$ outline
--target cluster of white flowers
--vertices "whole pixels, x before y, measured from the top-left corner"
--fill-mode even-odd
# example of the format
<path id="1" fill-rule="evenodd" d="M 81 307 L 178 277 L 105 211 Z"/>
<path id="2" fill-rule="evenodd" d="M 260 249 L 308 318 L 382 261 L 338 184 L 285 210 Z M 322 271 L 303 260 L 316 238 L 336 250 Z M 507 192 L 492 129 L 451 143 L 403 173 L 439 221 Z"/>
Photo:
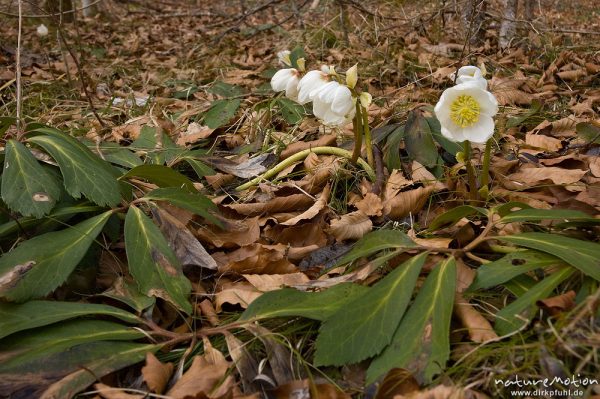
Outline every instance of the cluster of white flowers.
<path id="1" fill-rule="evenodd" d="M 468 141 L 481 144 L 486 143 L 492 136 L 494 132 L 494 117 L 498 111 L 498 103 L 494 95 L 487 90 L 487 81 L 478 67 L 472 66 L 464 66 L 459 69 L 457 76 L 451 76 L 456 79 L 456 85 L 444 91 L 434 109 L 435 114 L 440 122 L 442 135 L 450 140 L 458 142 Z"/>
<path id="2" fill-rule="evenodd" d="M 339 83 L 339 77 L 333 66 L 324 66 L 319 70 L 309 71 L 301 77 L 304 67 L 304 59 L 299 59 L 297 63 L 300 70 L 291 67 L 290 51 L 283 51 L 278 54 L 280 62 L 289 68 L 279 69 L 271 79 L 271 85 L 274 91 L 280 92 L 285 91 L 285 96 L 301 104 L 313 103 L 313 112 L 316 117 L 322 120 L 325 125 L 332 126 L 339 126 L 349 122 L 354 117 L 356 100 L 351 89 L 355 87 L 357 80 L 357 66 L 350 68 L 346 73 L 346 84 Z"/>

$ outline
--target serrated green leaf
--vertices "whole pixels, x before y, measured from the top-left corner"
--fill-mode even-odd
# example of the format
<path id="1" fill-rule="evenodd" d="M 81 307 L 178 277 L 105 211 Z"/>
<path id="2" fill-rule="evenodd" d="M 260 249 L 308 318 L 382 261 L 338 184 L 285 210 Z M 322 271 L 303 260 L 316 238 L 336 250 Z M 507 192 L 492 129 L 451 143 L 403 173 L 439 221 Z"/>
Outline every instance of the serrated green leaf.
<path id="1" fill-rule="evenodd" d="M 98 149 L 101 153 L 103 158 L 108 162 L 128 168 L 133 168 L 143 164 L 143 161 L 136 155 L 129 148 L 121 146 L 117 143 L 105 142 L 98 147 Z"/>
<path id="2" fill-rule="evenodd" d="M 143 332 L 114 322 L 99 320 L 74 320 L 55 324 L 8 337 L 0 342 L 0 353 L 4 353 L 0 367 L 0 374 L 32 361 L 40 357 L 44 357 L 54 353 L 60 352 L 73 346 L 89 342 L 112 340 L 133 340 L 145 337 Z"/>
<path id="3" fill-rule="evenodd" d="M 468 290 L 473 290 L 490 288 L 504 283 L 511 280 L 516 276 L 538 269 L 560 264 L 563 264 L 563 261 L 553 256 L 540 252 L 529 250 L 521 250 L 506 255 L 497 261 L 481 265 L 477 270 L 476 277 Z"/>
<path id="4" fill-rule="evenodd" d="M 125 221 L 125 245 L 130 271 L 136 282 L 140 291 L 149 296 L 159 297 L 173 304 L 187 313 L 191 313 L 192 308 L 188 298 L 191 291 L 191 282 L 183 275 L 180 263 L 157 226 L 137 207 L 131 206 L 128 211 Z"/>
<path id="5" fill-rule="evenodd" d="M 546 298 L 553 292 L 556 287 L 573 273 L 574 269 L 570 267 L 566 267 L 556 271 L 545 278 L 534 286 L 530 288 L 521 296 L 516 300 L 498 312 L 496 316 L 495 330 L 501 336 L 511 333 L 517 330 L 527 323 L 535 315 L 535 305 L 536 301 Z"/>
<path id="6" fill-rule="evenodd" d="M 564 209 L 539 209 L 531 208 L 529 209 L 522 209 L 508 214 L 500 219 L 498 223 L 527 222 L 546 220 L 582 221 L 587 221 L 598 222 L 598 219 L 593 218 L 586 214 L 580 211 Z"/>
<path id="7" fill-rule="evenodd" d="M 108 305 L 92 304 L 72 302 L 46 301 L 31 301 L 21 304 L 0 303 L 0 339 L 17 332 L 47 325 L 61 321 L 78 317 L 96 315 L 101 315 L 114 317 L 129 323 L 139 323 L 140 319 L 135 315 L 120 309 Z"/>
<path id="8" fill-rule="evenodd" d="M 411 159 L 417 161 L 426 167 L 431 168 L 437 164 L 439 156 L 437 148 L 433 140 L 429 125 L 420 110 L 412 110 L 409 115 L 404 130 L 405 133 L 404 138 L 406 149 Z"/>
<path id="9" fill-rule="evenodd" d="M 367 382 L 371 383 L 391 369 L 396 367 L 409 369 L 420 382 L 430 382 L 433 376 L 442 371 L 450 355 L 449 340 L 449 330 L 454 300 L 456 280 L 456 266 L 454 258 L 448 258 L 437 265 L 426 279 L 415 300 L 401 321 L 389 346 L 385 348 L 382 354 L 372 362 L 367 372 Z"/>
<path id="10" fill-rule="evenodd" d="M 220 220 L 216 218 L 209 212 L 216 212 L 218 209 L 216 205 L 209 199 L 199 193 L 191 193 L 188 191 L 183 189 L 172 187 L 162 188 L 153 190 L 147 193 L 143 198 L 148 200 L 163 201 L 169 202 L 173 205 L 190 211 L 218 225 L 221 225 Z"/>
<path id="11" fill-rule="evenodd" d="M 189 191 L 196 191 L 192 181 L 182 174 L 171 168 L 163 165 L 141 165 L 132 169 L 118 179 L 122 180 L 133 177 L 142 178 L 147 180 L 161 187 L 172 187 L 185 188 Z"/>
<path id="12" fill-rule="evenodd" d="M 27 139 L 32 143 L 38 145 L 51 155 L 58 164 L 63 176 L 63 183 L 68 193 L 75 198 L 79 198 L 83 195 L 95 203 L 102 206 L 116 206 L 121 200 L 119 186 L 111 166 L 94 154 L 86 147 L 73 138 L 60 132 L 47 128 L 41 128 L 34 131 L 43 134 Z"/>
<path id="13" fill-rule="evenodd" d="M 42 167 L 28 149 L 20 143 L 14 140 L 9 140 L 6 144 L 6 154 L 3 167 L 1 195 L 4 202 L 12 209 L 25 216 L 33 216 L 40 218 L 50 212 L 59 198 L 61 191 L 59 182 Z"/>
<path id="14" fill-rule="evenodd" d="M 419 274 L 428 254 L 424 253 L 413 257 L 398 267 L 364 294 L 348 302 L 322 324 L 316 342 L 315 366 L 338 365 L 356 363 L 380 353 L 383 348 L 389 344 L 396 329 L 408 305 Z"/>
<path id="15" fill-rule="evenodd" d="M 600 281 L 600 244 L 591 242 L 584 241 L 560 235 L 541 233 L 523 233 L 515 235 L 498 237 L 502 240 L 525 247 L 548 253 L 561 259 L 578 269 L 585 274 L 599 281 Z"/>
<path id="16" fill-rule="evenodd" d="M 303 118 L 305 114 L 305 110 L 303 106 L 287 98 L 282 97 L 276 100 L 282 113 L 283 118 L 290 124 L 294 125 L 300 122 Z"/>
<path id="17" fill-rule="evenodd" d="M 7 372 L 3 372 L 0 381 L 0 391 L 12 397 L 50 399 L 70 399 L 98 379 L 112 372 L 142 361 L 145 357 L 147 352 L 156 352 L 161 346 L 119 341 L 99 341 L 74 346 L 64 351 L 42 356 L 24 364 L 20 364 Z"/>
<path id="18" fill-rule="evenodd" d="M 439 228 L 452 226 L 460 220 L 465 217 L 473 215 L 478 213 L 482 215 L 486 215 L 487 211 L 483 208 L 476 207 L 468 205 L 461 205 L 450 210 L 436 217 L 430 224 L 428 228 L 429 231 L 434 231 L 439 229 Z"/>
<path id="19" fill-rule="evenodd" d="M 102 229 L 113 212 L 109 211 L 57 232 L 52 232 L 37 236 L 26 241 L 0 258 L 0 296 L 11 300 L 20 302 L 47 295 L 65 281 L 83 257 Z"/>
<path id="20" fill-rule="evenodd" d="M 245 90 L 241 87 L 220 81 L 216 81 L 207 91 L 220 96 L 226 98 L 236 97 L 244 94 Z"/>
<path id="21" fill-rule="evenodd" d="M 151 306 L 155 303 L 155 297 L 149 297 L 139 292 L 138 288 L 134 283 L 130 284 L 121 277 L 114 283 L 112 288 L 99 295 L 108 297 L 126 304 L 140 313 Z"/>
<path id="22" fill-rule="evenodd" d="M 204 116 L 204 122 L 210 129 L 215 129 L 224 125 L 230 121 L 235 115 L 241 103 L 240 99 L 228 99 L 224 100 L 217 100 L 213 102 L 211 107 L 208 112 Z"/>
<path id="23" fill-rule="evenodd" d="M 412 248 L 419 247 L 406 234 L 400 231 L 390 230 L 378 230 L 367 234 L 355 243 L 351 251 L 342 257 L 336 264 L 339 265 L 350 262 L 362 257 L 368 256 L 384 249 Z"/>
<path id="24" fill-rule="evenodd" d="M 328 318 L 349 301 L 360 296 L 366 292 L 368 288 L 357 284 L 349 283 L 340 283 L 324 291 L 316 292 L 305 292 L 290 288 L 286 288 L 265 293 L 251 303 L 244 313 L 241 315 L 240 320 L 261 319 L 277 317 L 298 316 L 316 320 L 324 320 Z"/>

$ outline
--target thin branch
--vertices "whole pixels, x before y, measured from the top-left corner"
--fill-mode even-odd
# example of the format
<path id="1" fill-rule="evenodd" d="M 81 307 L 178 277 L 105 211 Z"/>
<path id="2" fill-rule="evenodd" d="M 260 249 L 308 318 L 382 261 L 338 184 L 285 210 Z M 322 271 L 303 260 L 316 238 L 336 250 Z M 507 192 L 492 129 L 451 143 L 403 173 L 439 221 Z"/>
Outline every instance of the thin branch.
<path id="1" fill-rule="evenodd" d="M 46 14 L 25 15 L 21 15 L 22 18 L 29 18 L 33 19 L 38 18 L 59 17 L 64 14 L 68 14 L 73 13 L 84 10 L 93 6 L 99 3 L 104 0 L 97 0 L 83 7 L 71 9 L 72 10 L 63 11 L 53 14 L 46 13 Z M 20 18 L 20 13 L 15 14 L 3 11 L 0 10 L 0 15 L 11 17 Z M 21 2 L 19 0 L 19 8 Z"/>

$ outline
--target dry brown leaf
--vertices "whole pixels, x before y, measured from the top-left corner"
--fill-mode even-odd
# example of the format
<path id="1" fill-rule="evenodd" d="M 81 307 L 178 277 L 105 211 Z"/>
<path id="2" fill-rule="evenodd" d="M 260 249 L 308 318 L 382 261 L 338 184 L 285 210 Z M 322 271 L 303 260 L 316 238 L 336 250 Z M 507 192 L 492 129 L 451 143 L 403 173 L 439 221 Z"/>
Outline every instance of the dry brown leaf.
<path id="1" fill-rule="evenodd" d="M 275 399 L 311 398 L 328 399 L 350 399 L 351 397 L 332 385 L 328 384 L 316 384 L 307 379 L 303 380 L 297 380 L 281 385 L 271 392 Z"/>
<path id="2" fill-rule="evenodd" d="M 268 274 L 243 274 L 243 277 L 258 290 L 264 292 L 275 290 L 288 286 L 302 285 L 308 282 L 309 278 L 304 273 L 298 272 L 299 273 L 277 274 L 272 275 Z"/>
<path id="3" fill-rule="evenodd" d="M 234 272 L 240 274 L 284 274 L 296 272 L 297 268 L 288 259 L 287 254 L 289 250 L 287 246 L 283 244 L 269 245 L 255 243 L 240 248 L 232 252 L 226 254 L 220 253 L 214 254 L 215 259 L 219 265 L 219 271 L 223 273 L 228 272 Z"/>
<path id="4" fill-rule="evenodd" d="M 361 211 L 358 211 L 350 213 L 344 215 L 339 219 L 331 221 L 329 231 L 336 239 L 338 241 L 349 239 L 360 239 L 363 235 L 372 230 L 372 222 L 367 215 L 366 215 Z"/>
<path id="5" fill-rule="evenodd" d="M 274 226 L 267 226 L 263 231 L 263 236 L 275 243 L 280 243 L 288 245 L 292 247 L 302 247 L 314 245 L 321 247 L 327 245 L 327 236 L 325 232 L 326 223 L 324 217 L 319 217 L 312 221 L 292 226 L 286 226 L 281 223 Z"/>
<path id="6" fill-rule="evenodd" d="M 457 292 L 455 296 L 454 312 L 463 325 L 467 330 L 472 341 L 478 343 L 482 343 L 498 339 L 498 336 L 493 329 L 489 321 L 480 313 L 464 298 L 462 294 Z"/>
<path id="7" fill-rule="evenodd" d="M 556 75 L 560 78 L 567 81 L 574 81 L 582 77 L 587 75 L 587 71 L 584 69 L 579 69 L 577 70 L 573 70 L 558 72 Z"/>
<path id="8" fill-rule="evenodd" d="M 193 143 L 202 139 L 208 138 L 214 131 L 216 129 L 212 129 L 206 126 L 203 126 L 195 122 L 191 122 L 188 126 L 185 132 L 184 131 L 177 140 L 177 144 L 182 146 Z"/>
<path id="9" fill-rule="evenodd" d="M 414 181 L 423 183 L 426 186 L 433 185 L 436 192 L 442 190 L 447 189 L 446 185 L 438 180 L 430 171 L 417 161 L 412 161 L 412 167 L 411 176 Z"/>
<path id="10" fill-rule="evenodd" d="M 155 393 L 161 394 L 168 383 L 173 371 L 174 366 L 173 363 L 168 363 L 164 364 L 159 361 L 153 353 L 148 352 L 146 356 L 146 364 L 141 371 L 143 377 L 150 390 Z"/>
<path id="11" fill-rule="evenodd" d="M 576 295 L 575 291 L 571 290 L 565 293 L 555 296 L 541 300 L 538 300 L 536 303 L 538 306 L 544 309 L 554 316 L 560 313 L 571 310 L 575 307 L 575 299 Z"/>
<path id="12" fill-rule="evenodd" d="M 536 148 L 540 148 L 547 151 L 556 152 L 562 148 L 562 144 L 561 140 L 550 137 L 544 135 L 530 134 L 526 134 L 526 144 Z"/>
<path id="13" fill-rule="evenodd" d="M 190 367 L 168 392 L 167 396 L 177 399 L 184 399 L 188 397 L 195 397 L 200 394 L 204 394 L 208 398 L 218 398 L 224 395 L 233 389 L 235 382 L 234 378 L 230 375 L 226 377 L 229 367 L 229 362 L 227 362 L 222 354 L 210 346 L 209 354 L 206 353 L 206 340 L 204 340 L 205 346 L 205 355 L 194 357 L 192 364 Z"/>
<path id="14" fill-rule="evenodd" d="M 223 229 L 213 225 L 204 226 L 198 229 L 197 233 L 199 238 L 204 242 L 210 243 L 216 247 L 232 248 L 232 247 L 248 245 L 258 240 L 260 236 L 260 228 L 257 217 L 246 219 L 242 221 L 226 219 L 222 219 Z"/>
<path id="15" fill-rule="evenodd" d="M 538 134 L 543 134 L 554 137 L 571 137 L 576 135 L 576 124 L 579 122 L 577 118 L 571 117 L 567 117 L 556 121 L 550 122 L 546 120 L 541 123 L 529 132 L 527 133 Z"/>
<path id="16" fill-rule="evenodd" d="M 466 390 L 463 388 L 441 385 L 436 386 L 436 387 L 422 391 L 414 392 L 404 395 L 396 395 L 391 399 L 464 399 L 468 397 L 474 397 L 480 399 L 488 398 L 487 396 L 471 390 Z"/>
<path id="17" fill-rule="evenodd" d="M 364 198 L 353 204 L 358 210 L 363 212 L 366 216 L 382 216 L 383 205 L 380 197 L 373 193 L 367 193 Z"/>
<path id="18" fill-rule="evenodd" d="M 600 177 L 600 157 L 596 156 L 589 156 L 591 157 L 587 157 L 589 170 L 594 177 Z"/>
<path id="19" fill-rule="evenodd" d="M 102 398 L 107 399 L 142 399 L 148 397 L 145 395 L 137 394 L 133 394 L 127 393 L 126 389 L 120 388 L 114 388 L 107 385 L 100 383 L 96 383 L 98 384 L 94 384 L 94 389 L 98 391 L 98 393 Z"/>
<path id="20" fill-rule="evenodd" d="M 246 282 L 237 282 L 235 283 L 224 283 L 220 291 L 215 294 L 215 307 L 217 312 L 221 312 L 223 303 L 228 303 L 234 305 L 239 305 L 244 309 L 257 298 L 263 294 L 253 286 Z"/>
<path id="21" fill-rule="evenodd" d="M 318 147 L 323 146 L 331 146 L 336 144 L 336 138 L 337 138 L 335 134 L 331 134 L 329 135 L 325 135 L 316 140 L 310 141 L 298 141 L 289 145 L 282 151 L 280 155 L 280 159 L 282 160 L 291 156 L 297 153 L 306 149 Z"/>
<path id="22" fill-rule="evenodd" d="M 301 214 L 282 223 L 280 225 L 288 226 L 292 226 L 303 220 L 311 219 L 319 213 L 323 209 L 327 206 L 329 200 L 330 192 L 330 186 L 327 184 L 321 193 L 318 198 L 311 207 Z"/>
<path id="23" fill-rule="evenodd" d="M 384 201 L 392 198 L 399 192 L 404 188 L 409 186 L 413 184 L 413 182 L 405 178 L 402 172 L 394 168 L 387 181 L 383 197 Z"/>
<path id="24" fill-rule="evenodd" d="M 282 212 L 288 212 L 300 210 L 303 210 L 313 205 L 314 201 L 311 197 L 305 194 L 292 194 L 292 195 L 281 197 L 276 197 L 267 202 L 248 203 L 240 204 L 235 204 L 223 205 L 227 208 L 232 209 L 241 215 L 249 216 L 258 215 L 265 213 L 268 214 Z"/>
<path id="25" fill-rule="evenodd" d="M 435 186 L 420 187 L 411 190 L 399 192 L 395 197 L 388 199 L 384 202 L 383 214 L 393 220 L 399 220 L 412 213 L 416 213 L 421 210 L 432 192 L 435 190 Z"/>
<path id="26" fill-rule="evenodd" d="M 507 180 L 515 182 L 514 187 L 506 187 L 520 189 L 527 188 L 545 181 L 550 181 L 555 184 L 560 185 L 571 185 L 580 181 L 582 177 L 586 174 L 586 170 L 572 169 L 565 169 L 557 167 L 544 167 L 540 168 L 523 168 L 517 172 L 507 176 Z"/>
<path id="27" fill-rule="evenodd" d="M 239 378 L 242 383 L 243 391 L 247 392 L 255 390 L 253 384 L 255 377 L 259 374 L 258 369 L 258 362 L 254 358 L 250 352 L 245 346 L 243 342 L 241 341 L 228 331 L 223 332 L 227 346 L 228 351 L 238 372 Z"/>
<path id="28" fill-rule="evenodd" d="M 252 158 L 247 159 L 239 163 L 227 158 L 215 157 L 207 157 L 203 159 L 213 167 L 222 171 L 228 174 L 242 178 L 253 178 L 264 172 L 266 168 L 263 164 L 271 154 L 265 152 L 264 154 L 258 155 Z"/>
<path id="29" fill-rule="evenodd" d="M 418 391 L 419 389 L 419 385 L 415 378 L 410 371 L 402 368 L 392 368 L 385 376 L 378 389 L 375 399 L 386 399 L 394 397 L 397 395 L 403 395 Z"/>

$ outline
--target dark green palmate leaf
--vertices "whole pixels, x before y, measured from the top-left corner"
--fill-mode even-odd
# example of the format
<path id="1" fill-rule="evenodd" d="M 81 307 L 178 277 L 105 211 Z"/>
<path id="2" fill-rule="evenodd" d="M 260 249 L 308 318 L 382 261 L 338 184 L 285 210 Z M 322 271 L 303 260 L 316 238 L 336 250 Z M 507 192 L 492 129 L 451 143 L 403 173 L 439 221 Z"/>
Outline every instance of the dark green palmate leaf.
<path id="1" fill-rule="evenodd" d="M 431 168 L 437 164 L 439 156 L 438 151 L 433 139 L 428 122 L 424 117 L 422 111 L 417 109 L 412 111 L 409 115 L 404 130 L 405 133 L 404 138 L 406 149 L 410 157 L 426 167 Z"/>
<path id="2" fill-rule="evenodd" d="M 303 106 L 287 98 L 282 97 L 276 100 L 282 113 L 283 117 L 289 124 L 293 125 L 299 123 L 303 118 L 305 114 L 305 110 Z"/>
<path id="3" fill-rule="evenodd" d="M 20 302 L 47 295 L 65 281 L 83 257 L 106 223 L 113 211 L 109 211 L 57 232 L 52 232 L 37 236 L 26 241 L 0 258 L 0 296 L 11 300 Z"/>
<path id="4" fill-rule="evenodd" d="M 398 267 L 364 294 L 344 304 L 342 308 L 325 320 L 320 329 L 316 344 L 315 365 L 339 365 L 356 363 L 379 353 L 390 341 L 410 301 L 415 284 L 428 253 L 423 253 L 412 258 Z"/>
<path id="5" fill-rule="evenodd" d="M 82 194 L 95 203 L 102 206 L 116 206 L 121 199 L 119 186 L 114 174 L 114 168 L 94 154 L 85 146 L 70 136 L 50 128 L 38 128 L 34 132 L 43 134 L 28 138 L 28 141 L 41 147 L 55 159 L 59 166 L 63 177 L 63 183 L 68 193 L 75 198 L 80 198 Z"/>
<path id="6" fill-rule="evenodd" d="M 161 346 L 119 341 L 98 341 L 73 346 L 65 350 L 53 353 L 43 353 L 26 362 L 19 363 L 2 369 L 0 383 L 0 392 L 14 398 L 69 399 L 100 378 L 112 372 L 142 361 L 148 352 L 156 352 Z"/>
<path id="7" fill-rule="evenodd" d="M 543 253 L 531 250 L 521 250 L 506 255 L 497 261 L 481 265 L 477 270 L 477 276 L 468 290 L 473 290 L 490 288 L 504 283 L 511 280 L 516 276 L 538 269 L 560 264 L 564 264 L 562 260 L 556 257 Z"/>
<path id="8" fill-rule="evenodd" d="M 355 243 L 351 251 L 340 259 L 337 263 L 339 265 L 350 262 L 362 257 L 368 256 L 382 250 L 389 249 L 415 248 L 419 246 L 411 240 L 406 234 L 400 231 L 388 230 L 379 230 L 367 234 Z"/>
<path id="9" fill-rule="evenodd" d="M 559 284 L 569 277 L 575 270 L 570 267 L 565 267 L 551 274 L 525 292 L 517 299 L 509 305 L 505 307 L 496 314 L 495 331 L 502 336 L 514 332 L 526 324 L 534 316 L 536 308 L 535 304 L 538 300 L 543 299 L 549 296 Z"/>
<path id="10" fill-rule="evenodd" d="M 396 367 L 405 368 L 411 371 L 420 382 L 430 382 L 433 376 L 441 371 L 449 357 L 449 330 L 454 300 L 456 280 L 456 267 L 454 258 L 448 258 L 437 265 L 430 274 L 421 288 L 415 300 L 401 321 L 395 333 L 389 346 L 385 348 L 382 354 L 372 362 L 367 372 L 367 381 L 372 382 L 391 369 Z"/>
<path id="11" fill-rule="evenodd" d="M 252 302 L 240 318 L 240 320 L 260 319 L 277 317 L 298 316 L 321 321 L 326 319 L 332 315 L 350 301 L 359 297 L 369 289 L 358 284 L 346 283 L 341 283 L 320 292 L 304 292 L 289 288 L 267 292 Z"/>
<path id="12" fill-rule="evenodd" d="M 122 180 L 134 177 L 143 178 L 161 187 L 173 187 L 184 188 L 190 191 L 196 191 L 192 181 L 182 174 L 175 170 L 169 167 L 161 165 L 140 165 L 130 170 L 118 179 Z"/>
<path id="13" fill-rule="evenodd" d="M 600 281 L 600 244 L 591 242 L 584 241 L 560 235 L 541 233 L 522 233 L 516 235 L 504 236 L 499 239 L 518 245 L 548 253 L 557 257 L 563 260 L 587 275 L 599 281 Z"/>
<path id="14" fill-rule="evenodd" d="M 23 304 L 16 304 L 0 303 L 0 338 L 3 338 L 13 333 L 33 328 L 47 325 L 61 321 L 84 316 L 98 315 L 111 316 L 130 323 L 139 323 L 140 319 L 136 316 L 121 309 L 106 305 L 69 302 L 45 301 L 30 301 Z"/>
<path id="15" fill-rule="evenodd" d="M 0 374 L 34 361 L 39 358 L 62 351 L 73 346 L 89 342 L 112 340 L 133 340 L 142 338 L 146 335 L 139 330 L 113 322 L 101 320 L 72 320 L 32 330 L 6 338 L 0 341 L 0 352 L 2 361 L 0 365 Z"/>
<path id="16" fill-rule="evenodd" d="M 218 208 L 216 206 L 210 199 L 198 193 L 192 193 L 187 190 L 173 187 L 167 188 L 160 188 L 151 191 L 144 196 L 144 199 L 159 201 L 165 201 L 170 203 L 175 206 L 188 210 L 216 224 L 220 224 L 219 220 L 213 216 L 210 212 L 216 212 Z"/>
<path id="17" fill-rule="evenodd" d="M 59 182 L 41 166 L 28 149 L 20 143 L 14 140 L 9 140 L 6 144 L 6 155 L 3 168 L 1 193 L 2 199 L 10 208 L 25 216 L 33 216 L 39 218 L 49 213 L 59 198 L 61 191 Z"/>
<path id="18" fill-rule="evenodd" d="M 241 103 L 241 99 L 227 99 L 223 100 L 217 100 L 213 102 L 211 107 L 204 117 L 204 123 L 210 128 L 215 129 L 228 123 L 235 115 Z"/>
<path id="19" fill-rule="evenodd" d="M 182 272 L 180 263 L 157 226 L 137 207 L 131 206 L 128 211 L 125 221 L 125 243 L 130 272 L 134 278 L 141 292 L 149 296 L 159 297 L 173 304 L 187 313 L 191 313 L 192 307 L 188 300 L 192 285 Z"/>

